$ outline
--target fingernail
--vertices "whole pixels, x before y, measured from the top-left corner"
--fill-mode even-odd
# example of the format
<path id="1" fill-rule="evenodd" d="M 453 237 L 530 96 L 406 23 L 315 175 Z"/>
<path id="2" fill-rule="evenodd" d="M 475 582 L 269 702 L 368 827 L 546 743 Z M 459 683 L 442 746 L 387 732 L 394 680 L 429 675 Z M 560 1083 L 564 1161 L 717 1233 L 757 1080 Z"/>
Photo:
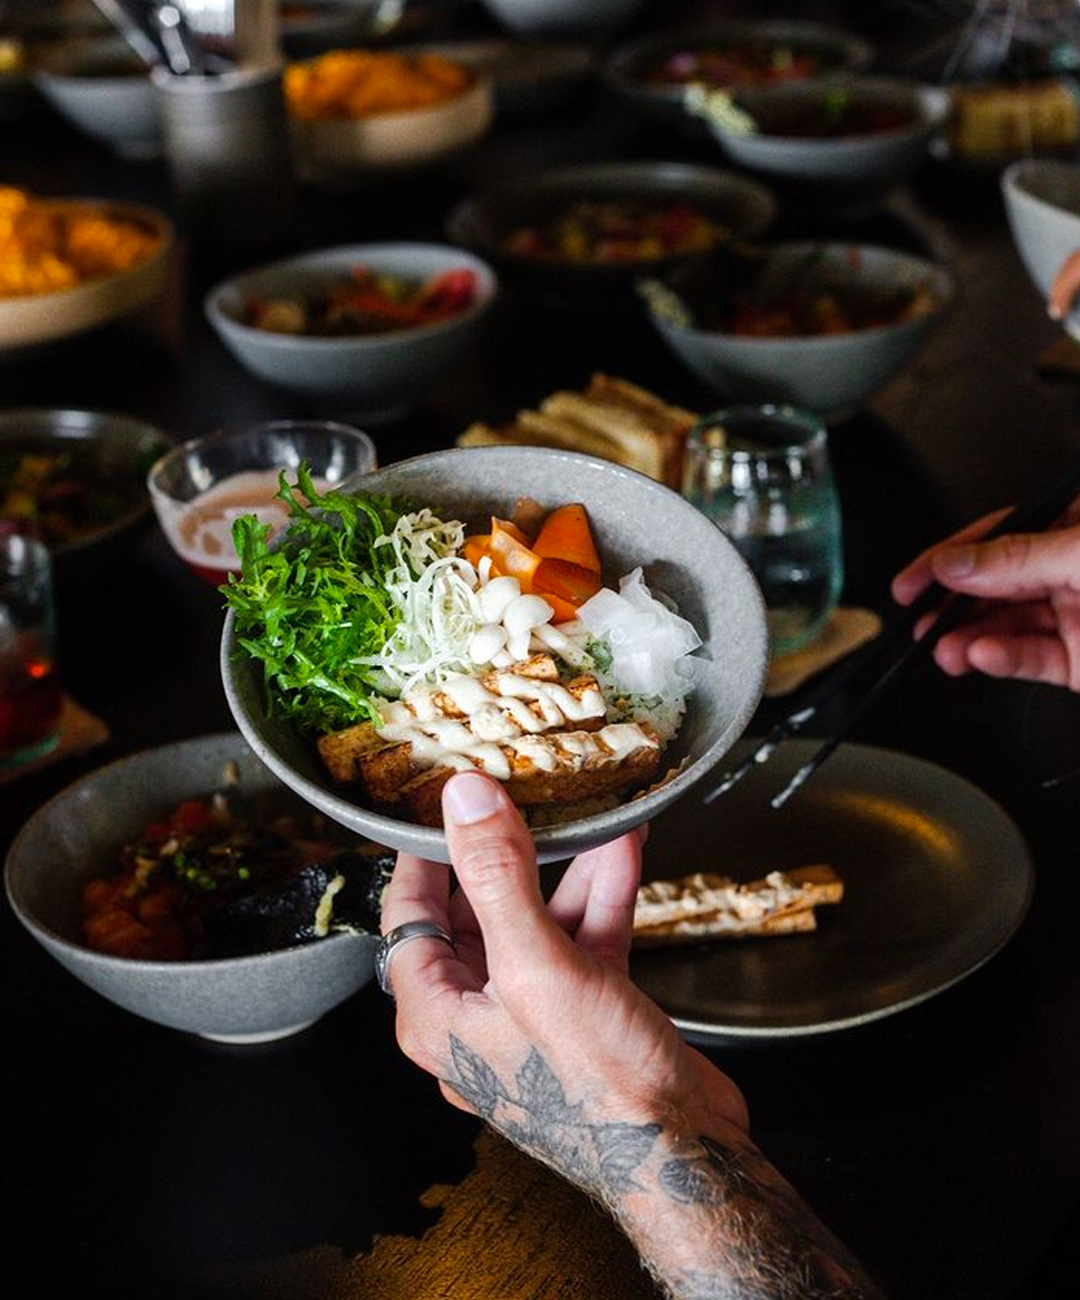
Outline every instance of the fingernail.
<path id="1" fill-rule="evenodd" d="M 975 567 L 976 561 L 976 549 L 971 546 L 958 546 L 941 551 L 936 558 L 935 568 L 942 574 L 950 577 L 959 578 L 971 574 Z"/>
<path id="2" fill-rule="evenodd" d="M 1059 308 L 1054 303 L 1050 303 L 1047 308 L 1047 313 L 1050 319 L 1056 322 L 1061 320 L 1063 314 Z"/>
<path id="3" fill-rule="evenodd" d="M 491 817 L 501 808 L 502 803 L 498 789 L 488 778 L 474 773 L 465 773 L 456 776 L 449 781 L 444 790 L 443 797 L 444 814 L 457 825 L 468 825 Z"/>

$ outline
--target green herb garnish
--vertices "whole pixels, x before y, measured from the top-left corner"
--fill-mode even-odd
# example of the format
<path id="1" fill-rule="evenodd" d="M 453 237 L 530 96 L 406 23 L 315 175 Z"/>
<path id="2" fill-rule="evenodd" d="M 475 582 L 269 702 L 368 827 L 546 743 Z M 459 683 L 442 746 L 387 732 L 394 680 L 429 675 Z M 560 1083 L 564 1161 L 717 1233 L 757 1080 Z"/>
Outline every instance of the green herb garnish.
<path id="1" fill-rule="evenodd" d="M 385 577 L 397 562 L 392 547 L 374 543 L 391 533 L 402 512 L 388 496 L 317 491 L 306 462 L 297 469 L 297 483 L 291 486 L 282 472 L 277 495 L 288 507 L 290 521 L 282 544 L 269 547 L 272 528 L 253 516 L 243 516 L 233 524 L 233 539 L 241 564 L 240 576 L 232 575 L 222 591 L 235 616 L 238 644 L 263 666 L 268 711 L 289 716 L 304 730 L 330 732 L 360 720 L 382 721 L 375 699 L 384 683 L 377 669 L 362 661 L 378 654 L 401 619 L 386 594 Z"/>

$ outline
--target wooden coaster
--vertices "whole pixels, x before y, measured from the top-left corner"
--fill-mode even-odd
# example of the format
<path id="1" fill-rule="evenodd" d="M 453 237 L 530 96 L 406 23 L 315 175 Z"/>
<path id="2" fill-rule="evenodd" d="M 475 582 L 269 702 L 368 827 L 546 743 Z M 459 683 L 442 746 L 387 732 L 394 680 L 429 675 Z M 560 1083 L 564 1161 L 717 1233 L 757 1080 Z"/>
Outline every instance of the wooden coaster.
<path id="1" fill-rule="evenodd" d="M 1071 336 L 1063 335 L 1048 346 L 1040 353 L 1036 361 L 1036 371 L 1045 378 L 1080 378 L 1080 346 Z"/>
<path id="2" fill-rule="evenodd" d="M 811 677 L 879 635 L 882 624 L 880 616 L 869 610 L 858 608 L 838 608 L 831 616 L 821 636 L 809 646 L 798 652 L 774 659 L 771 665 L 764 693 L 767 699 L 789 694 Z"/>
<path id="3" fill-rule="evenodd" d="M 42 769 L 64 758 L 85 752 L 106 742 L 111 734 L 103 721 L 87 711 L 69 696 L 64 695 L 58 726 L 58 737 L 56 743 L 48 750 L 23 762 L 7 767 L 0 767 L 0 785 L 8 783 L 28 773 Z"/>

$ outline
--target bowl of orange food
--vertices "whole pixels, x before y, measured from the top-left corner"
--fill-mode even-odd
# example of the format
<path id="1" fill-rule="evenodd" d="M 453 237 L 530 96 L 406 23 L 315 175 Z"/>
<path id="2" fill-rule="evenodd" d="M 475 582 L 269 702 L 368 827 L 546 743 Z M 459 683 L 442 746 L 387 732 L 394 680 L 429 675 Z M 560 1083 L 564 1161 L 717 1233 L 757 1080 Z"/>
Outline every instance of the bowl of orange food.
<path id="1" fill-rule="evenodd" d="M 9 850 L 5 871 L 6 894 L 17 917 L 37 942 L 78 980 L 122 1009 L 157 1024 L 220 1041 L 249 1044 L 284 1037 L 312 1023 L 372 979 L 378 894 L 390 866 L 385 852 L 326 822 L 289 795 L 235 732 L 187 739 L 129 756 L 85 775 L 31 815 Z"/>
<path id="2" fill-rule="evenodd" d="M 493 120 L 494 102 L 491 79 L 448 58 L 420 53 L 356 49 L 331 51 L 313 60 L 291 64 L 285 72 L 285 92 L 298 168 L 306 179 L 346 183 L 359 173 L 397 171 L 433 162 L 468 146 L 484 134 Z"/>
<path id="3" fill-rule="evenodd" d="M 160 296 L 166 288 L 174 242 L 173 227 L 161 213 L 138 204 L 100 199 L 56 199 L 35 197 L 22 190 L 0 186 L 0 352 L 44 344 L 88 330 L 142 308 Z"/>

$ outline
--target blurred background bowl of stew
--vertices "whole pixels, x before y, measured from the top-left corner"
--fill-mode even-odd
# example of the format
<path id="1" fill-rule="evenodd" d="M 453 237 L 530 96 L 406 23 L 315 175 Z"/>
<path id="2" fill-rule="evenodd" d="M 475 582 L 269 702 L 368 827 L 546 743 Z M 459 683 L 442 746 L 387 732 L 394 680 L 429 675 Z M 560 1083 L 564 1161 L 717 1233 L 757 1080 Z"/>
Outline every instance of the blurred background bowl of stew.
<path id="1" fill-rule="evenodd" d="M 789 403 L 834 422 L 854 412 L 902 369 L 931 331 L 940 323 L 955 294 L 955 280 L 946 266 L 916 254 L 861 243 L 780 243 L 744 263 L 729 261 L 712 280 L 681 283 L 675 276 L 648 296 L 652 322 L 672 352 L 725 400 Z"/>
<path id="2" fill-rule="evenodd" d="M 944 125 L 949 113 L 948 91 L 895 78 L 837 78 L 741 89 L 714 110 L 706 97 L 695 113 L 701 116 L 730 161 L 775 185 L 779 196 L 795 205 L 835 208 L 870 205 L 913 176 L 929 155 L 931 142 Z"/>
<path id="3" fill-rule="evenodd" d="M 234 782 L 243 796 L 285 812 L 291 796 L 235 732 L 180 741 L 132 755 L 89 773 L 33 813 L 11 846 L 4 871 L 8 899 L 18 919 L 43 948 L 84 985 L 126 1011 L 163 1026 L 225 1042 L 256 1043 L 283 1037 L 306 1027 L 352 995 L 372 978 L 375 937 L 368 933 L 330 933 L 326 937 L 249 955 L 186 960 L 165 960 L 113 955 L 90 947 L 83 934 L 82 893 L 88 881 L 112 872 L 124 847 L 142 842 L 145 830 L 183 802 L 200 798 Z"/>
<path id="4" fill-rule="evenodd" d="M 464 250 L 436 244 L 390 243 L 347 246 L 307 253 L 239 274 L 211 290 L 205 301 L 206 316 L 227 348 L 246 369 L 267 383 L 305 397 L 322 412 L 369 422 L 386 420 L 410 410 L 472 350 L 497 291 L 497 278 L 486 262 Z M 362 310 L 325 332 L 308 328 L 303 315 L 307 306 L 325 302 L 331 290 L 355 284 L 357 268 L 418 288 L 449 276 L 470 287 L 454 308 L 423 322 L 367 329 Z M 260 310 L 268 304 L 285 305 L 272 319 Z"/>

